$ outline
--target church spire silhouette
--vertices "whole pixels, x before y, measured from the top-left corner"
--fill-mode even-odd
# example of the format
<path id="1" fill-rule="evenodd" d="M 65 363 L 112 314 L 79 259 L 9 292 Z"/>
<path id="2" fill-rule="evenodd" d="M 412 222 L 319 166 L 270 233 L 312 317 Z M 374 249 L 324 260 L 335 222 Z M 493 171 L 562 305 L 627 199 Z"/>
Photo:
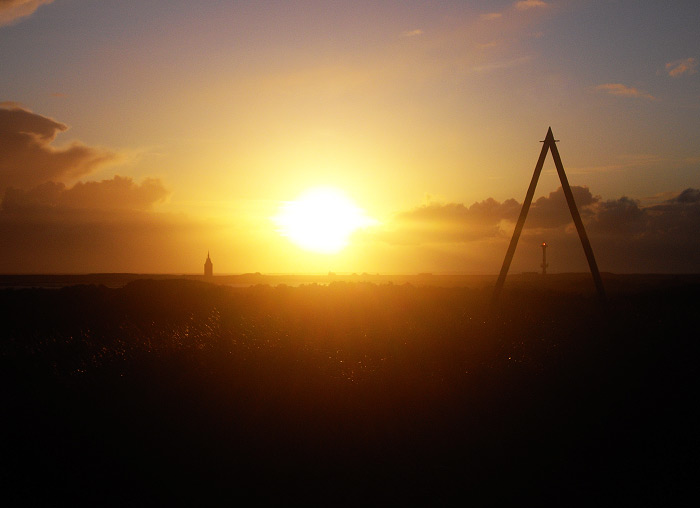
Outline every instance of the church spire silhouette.
<path id="1" fill-rule="evenodd" d="M 204 273 L 205 277 L 211 277 L 213 274 L 213 264 L 210 258 L 210 254 L 208 250 L 207 257 L 207 258 L 204 265 Z"/>

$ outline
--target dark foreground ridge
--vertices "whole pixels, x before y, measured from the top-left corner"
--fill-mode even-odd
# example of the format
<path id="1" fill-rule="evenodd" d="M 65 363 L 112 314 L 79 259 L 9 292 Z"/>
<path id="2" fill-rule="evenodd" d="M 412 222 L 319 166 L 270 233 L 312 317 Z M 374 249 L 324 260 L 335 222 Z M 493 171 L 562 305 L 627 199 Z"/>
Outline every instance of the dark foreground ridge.
<path id="1" fill-rule="evenodd" d="M 80 503 L 106 505 L 141 505 L 176 501 L 202 504 L 226 502 L 337 505 L 496 503 L 500 501 L 561 505 L 677 505 L 694 487 L 697 468 L 696 364 L 700 347 L 693 333 L 700 285 L 695 281 L 660 284 L 651 277 L 646 283 L 616 287 L 605 310 L 593 296 L 520 282 L 507 288 L 496 311 L 489 314 L 490 289 L 337 282 L 326 286 L 232 288 L 189 280 L 137 280 L 121 288 L 87 285 L 56 289 L 3 289 L 0 294 L 4 316 L 0 338 L 4 437 L 2 443 L 3 499 L 13 505 Z"/>
<path id="2" fill-rule="evenodd" d="M 250 273 L 231 275 L 216 275 L 209 277 L 196 275 L 117 273 L 96 273 L 91 274 L 0 274 L 0 288 L 58 288 L 76 285 L 94 285 L 119 288 L 138 280 L 180 280 L 199 281 L 235 287 L 247 287 L 257 285 L 284 285 L 293 286 L 317 284 L 324 285 L 336 282 L 412 285 L 419 287 L 456 287 L 491 290 L 498 278 L 494 275 L 452 274 L 365 274 L 270 274 Z M 567 292 L 586 294 L 595 290 L 590 273 L 556 273 L 541 277 L 536 271 L 508 275 L 506 287 L 520 286 L 544 288 Z M 700 283 L 700 274 L 622 274 L 602 273 L 607 291 L 628 291 L 651 286 L 655 287 L 685 285 L 692 283 Z"/>

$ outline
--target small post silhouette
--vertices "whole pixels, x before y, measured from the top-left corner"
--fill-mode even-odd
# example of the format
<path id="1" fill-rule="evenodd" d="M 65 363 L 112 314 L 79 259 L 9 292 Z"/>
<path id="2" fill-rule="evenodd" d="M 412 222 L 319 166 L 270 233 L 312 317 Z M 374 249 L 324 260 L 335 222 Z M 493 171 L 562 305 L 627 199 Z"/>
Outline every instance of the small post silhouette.
<path id="1" fill-rule="evenodd" d="M 521 233 L 530 207 L 547 152 L 551 150 L 552 155 L 567 203 L 583 247 L 588 263 L 600 299 L 603 303 L 606 298 L 602 280 L 594 256 L 593 252 L 566 176 L 551 128 L 549 127 L 524 201 L 495 287 L 492 299 L 492 305 L 497 302 L 501 292 Z"/>
<path id="2" fill-rule="evenodd" d="M 541 246 L 542 246 L 543 255 L 541 269 L 542 267 L 542 275 L 546 275 L 546 270 L 548 266 L 548 264 L 546 260 L 546 255 L 547 243 L 543 242 Z"/>

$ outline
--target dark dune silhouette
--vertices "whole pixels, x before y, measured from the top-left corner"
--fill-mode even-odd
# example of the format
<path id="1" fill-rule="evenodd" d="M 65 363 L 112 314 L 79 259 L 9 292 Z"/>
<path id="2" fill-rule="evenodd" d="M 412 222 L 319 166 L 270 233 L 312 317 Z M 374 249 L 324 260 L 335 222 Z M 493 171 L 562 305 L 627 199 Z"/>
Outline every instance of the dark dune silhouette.
<path id="1" fill-rule="evenodd" d="M 136 280 L 119 289 L 87 284 L 59 289 L 2 289 L 0 299 L 5 316 L 0 334 L 4 436 L 2 475 L 7 481 L 3 497 L 10 505 L 65 501 L 106 504 L 236 501 L 251 498 L 253 503 L 312 503 L 321 505 L 491 503 L 502 501 L 569 505 L 582 503 L 671 504 L 692 489 L 697 440 L 694 418 L 697 341 L 687 331 L 695 321 L 700 285 L 691 279 L 660 283 L 648 277 L 643 284 L 610 284 L 608 308 L 602 309 L 595 296 L 515 279 L 506 285 L 497 312 L 489 314 L 490 287 L 474 288 L 338 282 L 327 285 L 226 287 L 193 280 Z"/>

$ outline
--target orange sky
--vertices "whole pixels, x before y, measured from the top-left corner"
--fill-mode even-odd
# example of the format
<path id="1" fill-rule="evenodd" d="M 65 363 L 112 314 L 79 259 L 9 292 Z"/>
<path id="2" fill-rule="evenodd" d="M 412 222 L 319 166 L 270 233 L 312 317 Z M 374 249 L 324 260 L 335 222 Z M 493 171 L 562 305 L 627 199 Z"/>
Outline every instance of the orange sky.
<path id="1" fill-rule="evenodd" d="M 0 3 L 0 156 L 0 231 L 9 246 L 0 259 L 0 272 L 199 272 L 210 249 L 216 273 L 266 272 L 497 273 L 548 126 L 552 126 L 563 159 L 602 271 L 698 271 L 700 186 L 700 90 L 698 25 L 700 8 L 696 2 L 678 2 L 668 9 L 654 2 L 530 1 L 512 2 L 238 2 L 165 2 L 11 1 Z M 316 186 L 334 186 L 351 198 L 377 224 L 356 232 L 346 249 L 334 254 L 310 253 L 279 234 L 272 218 L 283 204 Z M 538 269 L 540 242 L 548 241 L 551 271 L 587 270 L 585 260 L 558 189 L 559 183 L 549 158 L 538 187 L 535 204 L 513 264 L 513 271 Z"/>

